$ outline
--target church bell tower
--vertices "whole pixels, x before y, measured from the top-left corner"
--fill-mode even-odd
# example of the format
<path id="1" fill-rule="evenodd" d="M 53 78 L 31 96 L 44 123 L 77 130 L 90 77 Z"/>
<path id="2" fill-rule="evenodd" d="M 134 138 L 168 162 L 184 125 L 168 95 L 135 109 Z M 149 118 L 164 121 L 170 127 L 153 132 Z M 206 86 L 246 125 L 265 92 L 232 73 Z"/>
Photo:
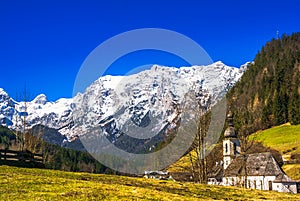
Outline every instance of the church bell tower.
<path id="1" fill-rule="evenodd" d="M 240 155 L 240 150 L 241 152 L 240 146 L 240 142 L 238 138 L 237 137 L 237 133 L 234 127 L 233 122 L 233 115 L 230 111 L 227 116 L 228 127 L 225 131 L 224 135 L 225 139 L 223 141 L 223 166 L 225 170 L 228 167 L 232 160 L 236 158 L 236 156 Z"/>

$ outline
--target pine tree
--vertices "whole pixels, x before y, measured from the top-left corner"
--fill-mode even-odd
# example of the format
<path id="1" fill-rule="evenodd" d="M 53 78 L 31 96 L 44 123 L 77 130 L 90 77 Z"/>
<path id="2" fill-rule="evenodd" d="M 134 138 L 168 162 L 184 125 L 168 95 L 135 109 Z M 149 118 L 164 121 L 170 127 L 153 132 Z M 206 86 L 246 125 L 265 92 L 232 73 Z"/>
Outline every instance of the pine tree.
<path id="1" fill-rule="evenodd" d="M 299 124 L 300 124 L 300 97 L 298 93 L 298 90 L 295 88 L 292 93 L 291 96 L 289 104 L 289 117 L 290 123 L 294 125 Z"/>

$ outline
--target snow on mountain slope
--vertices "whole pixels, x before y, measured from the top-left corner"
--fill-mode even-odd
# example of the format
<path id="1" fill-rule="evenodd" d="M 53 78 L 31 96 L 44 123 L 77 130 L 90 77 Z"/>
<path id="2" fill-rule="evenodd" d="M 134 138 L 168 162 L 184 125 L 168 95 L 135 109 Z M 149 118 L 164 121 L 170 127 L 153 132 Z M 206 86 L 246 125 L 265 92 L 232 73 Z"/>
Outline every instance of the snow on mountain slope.
<path id="1" fill-rule="evenodd" d="M 146 70 L 136 74 L 127 76 L 105 76 L 100 78 L 87 88 L 85 92 L 75 97 L 74 100 L 76 107 L 73 112 L 75 126 L 70 130 L 69 135 L 84 134 L 92 132 L 93 128 L 100 128 L 102 134 L 106 135 L 113 143 L 118 138 L 125 134 L 135 138 L 144 139 L 151 137 L 161 132 L 163 128 L 167 131 L 176 124 L 175 120 L 178 115 L 178 109 L 182 104 L 187 93 L 193 91 L 203 107 L 208 107 L 214 104 L 224 96 L 228 90 L 235 82 L 239 80 L 243 72 L 237 68 L 229 67 L 220 62 L 217 62 L 208 66 L 197 66 L 176 68 L 154 65 L 150 70 Z"/>
<path id="2" fill-rule="evenodd" d="M 72 119 L 72 99 L 68 99 L 62 98 L 54 102 L 49 102 L 44 94 L 38 95 L 34 100 L 27 102 L 17 102 L 12 99 L 1 87 L 0 89 L 0 122 L 2 125 L 6 125 L 12 128 L 16 128 L 20 127 L 23 123 L 23 116 L 26 116 L 26 122 L 29 127 L 39 124 L 45 125 L 51 128 L 55 128 L 57 129 L 65 125 L 68 121 Z"/>
<path id="3" fill-rule="evenodd" d="M 221 98 L 234 83 L 238 81 L 245 70 L 227 66 L 221 62 L 217 62 L 207 66 L 197 66 L 176 68 L 154 65 L 151 69 L 129 76 L 105 76 L 101 77 L 88 87 L 84 93 L 80 93 L 72 99 L 67 99 L 63 98 L 53 102 L 49 102 L 44 94 L 39 95 L 33 100 L 29 102 L 17 102 L 10 98 L 4 90 L 0 88 L 0 124 L 5 124 L 13 128 L 17 127 L 21 124 L 20 115 L 27 115 L 26 119 L 27 123 L 30 127 L 38 124 L 42 124 L 52 128 L 59 129 L 60 132 L 70 138 L 75 135 L 84 134 L 86 127 L 101 125 L 105 134 L 112 136 L 110 141 L 114 141 L 123 132 L 129 132 L 133 125 L 127 123 L 129 121 L 138 126 L 147 126 L 147 119 L 151 118 L 157 121 L 150 129 L 151 131 L 158 131 L 166 125 L 172 126 L 172 122 L 176 116 L 176 107 L 183 99 L 188 90 L 193 90 L 197 95 L 203 105 L 207 104 L 209 100 L 214 103 Z M 72 120 L 75 114 L 75 122 Z M 26 109 L 27 114 L 23 113 Z M 81 124 L 77 123 L 81 120 Z"/>
<path id="4" fill-rule="evenodd" d="M 28 102 L 25 104 L 25 102 L 20 102 L 16 104 L 15 109 L 19 112 L 23 112 L 27 111 L 27 115 L 26 119 L 29 125 L 34 126 L 32 125 L 40 124 L 45 125 L 51 128 L 55 128 L 57 129 L 63 126 L 71 119 L 72 111 L 72 99 L 68 99 L 62 98 L 54 102 L 48 102 L 46 96 L 42 94 L 42 95 L 37 96 L 33 101 Z M 15 124 L 18 123 L 14 120 L 13 121 Z M 25 110 L 25 106 L 26 104 L 27 110 Z"/>
<path id="5" fill-rule="evenodd" d="M 9 96 L 1 87 L 0 90 L 0 124 L 5 125 L 12 126 L 13 124 L 12 120 L 15 113 L 15 109 L 14 109 L 16 102 L 11 98 Z"/>

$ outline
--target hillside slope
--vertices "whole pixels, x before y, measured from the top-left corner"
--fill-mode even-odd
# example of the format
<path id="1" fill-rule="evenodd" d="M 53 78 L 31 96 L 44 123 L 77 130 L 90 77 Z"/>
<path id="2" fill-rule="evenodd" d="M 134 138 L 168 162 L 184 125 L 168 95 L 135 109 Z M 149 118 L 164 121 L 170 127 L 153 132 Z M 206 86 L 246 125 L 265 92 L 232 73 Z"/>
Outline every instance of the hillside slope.
<path id="1" fill-rule="evenodd" d="M 281 156 L 290 163 L 292 162 L 298 164 L 286 164 L 282 167 L 290 177 L 296 180 L 300 180 L 300 165 L 298 161 L 300 157 L 300 124 L 298 125 L 283 124 L 283 125 L 273 127 L 269 129 L 259 131 L 254 133 L 249 136 L 249 140 L 254 140 L 255 142 L 249 150 L 247 150 L 247 153 L 271 152 L 278 162 L 281 163 L 282 161 Z M 189 155 L 186 155 L 175 163 L 168 167 L 169 172 L 191 172 L 191 165 Z M 207 163 L 209 169 L 217 162 L 223 159 L 222 146 L 222 142 L 219 142 L 215 147 L 209 154 L 207 158 Z M 195 151 L 191 151 L 192 156 Z"/>
<path id="2" fill-rule="evenodd" d="M 283 35 L 282 37 L 276 40 L 274 39 L 266 44 L 256 56 L 254 62 L 245 72 L 240 80 L 227 94 L 227 99 L 231 109 L 235 117 L 235 125 L 239 132 L 247 135 L 257 131 L 272 127 L 272 126 L 279 125 L 289 122 L 294 125 L 300 124 L 300 37 L 300 33 L 296 33 L 289 36 Z"/>
<path id="3" fill-rule="evenodd" d="M 223 187 L 203 185 L 191 183 L 181 183 L 170 181 L 163 181 L 140 178 L 135 178 L 119 176 L 105 175 L 99 175 L 83 173 L 74 173 L 48 170 L 16 168 L 14 167 L 0 166 L 0 200 L 91 200 L 229 200 L 296 200 L 300 200 L 300 195 L 289 194 L 266 191 L 251 190 L 229 187 Z"/>
<path id="4" fill-rule="evenodd" d="M 300 180 L 300 164 L 287 164 L 282 167 L 282 168 L 288 176 L 289 176 L 293 179 L 296 180 Z"/>
<path id="5" fill-rule="evenodd" d="M 296 180 L 300 180 L 300 124 L 298 125 L 283 124 L 283 125 L 278 126 L 268 129 L 254 133 L 249 137 L 262 143 L 265 147 L 270 147 L 279 151 L 283 158 L 286 164 L 281 167 L 286 173 L 287 175 Z"/>
<path id="6" fill-rule="evenodd" d="M 283 124 L 283 125 L 273 127 L 273 128 L 268 129 L 261 131 L 259 131 L 252 135 L 255 140 L 261 142 L 266 146 L 271 147 L 277 150 L 282 154 L 300 154 L 300 124 L 298 125 Z"/>

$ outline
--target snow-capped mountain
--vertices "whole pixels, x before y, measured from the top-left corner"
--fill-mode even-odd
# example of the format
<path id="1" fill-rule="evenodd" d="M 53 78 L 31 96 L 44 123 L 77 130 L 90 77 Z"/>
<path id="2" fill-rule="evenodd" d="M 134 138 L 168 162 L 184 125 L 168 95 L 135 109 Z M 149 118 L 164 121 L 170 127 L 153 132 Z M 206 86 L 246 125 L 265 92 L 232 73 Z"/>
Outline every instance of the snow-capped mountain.
<path id="1" fill-rule="evenodd" d="M 22 122 L 22 116 L 26 116 L 27 125 L 31 127 L 38 124 L 46 125 L 48 127 L 57 129 L 64 135 L 66 135 L 70 140 L 73 136 L 85 134 L 90 127 L 96 126 L 100 126 L 104 134 L 113 142 L 124 133 L 128 133 L 133 137 L 137 137 L 134 132 L 130 134 L 131 128 L 142 128 L 148 126 L 150 132 L 143 134 L 147 136 L 152 132 L 159 133 L 161 129 L 174 127 L 175 121 L 178 115 L 178 107 L 183 101 L 185 96 L 189 91 L 193 91 L 203 107 L 215 103 L 239 80 L 245 69 L 244 67 L 241 69 L 227 66 L 221 62 L 217 62 L 207 66 L 197 66 L 176 68 L 154 65 L 150 70 L 146 70 L 136 74 L 127 76 L 105 76 L 101 77 L 89 86 L 84 93 L 79 93 L 72 99 L 67 99 L 63 98 L 53 102 L 49 102 L 44 94 L 39 95 L 33 100 L 27 103 L 14 101 L 4 90 L 0 88 L 0 123 L 16 129 Z M 149 124 L 151 119 L 153 124 Z M 141 135 L 141 139 L 145 138 Z"/>
<path id="2" fill-rule="evenodd" d="M 39 124 L 45 125 L 48 127 L 58 129 L 68 123 L 68 121 L 72 119 L 72 99 L 68 99 L 62 98 L 54 102 L 49 102 L 44 94 L 38 95 L 34 100 L 26 102 L 18 102 L 14 100 L 0 87 L 0 123 L 7 126 L 15 129 L 21 127 L 23 124 L 23 117 L 26 116 L 26 125 L 29 127 Z"/>
<path id="3" fill-rule="evenodd" d="M 16 112 L 15 109 L 16 101 L 15 101 L 11 98 L 9 96 L 1 87 L 0 90 L 0 124 L 10 126 L 14 125 L 13 124 L 12 119 Z"/>

